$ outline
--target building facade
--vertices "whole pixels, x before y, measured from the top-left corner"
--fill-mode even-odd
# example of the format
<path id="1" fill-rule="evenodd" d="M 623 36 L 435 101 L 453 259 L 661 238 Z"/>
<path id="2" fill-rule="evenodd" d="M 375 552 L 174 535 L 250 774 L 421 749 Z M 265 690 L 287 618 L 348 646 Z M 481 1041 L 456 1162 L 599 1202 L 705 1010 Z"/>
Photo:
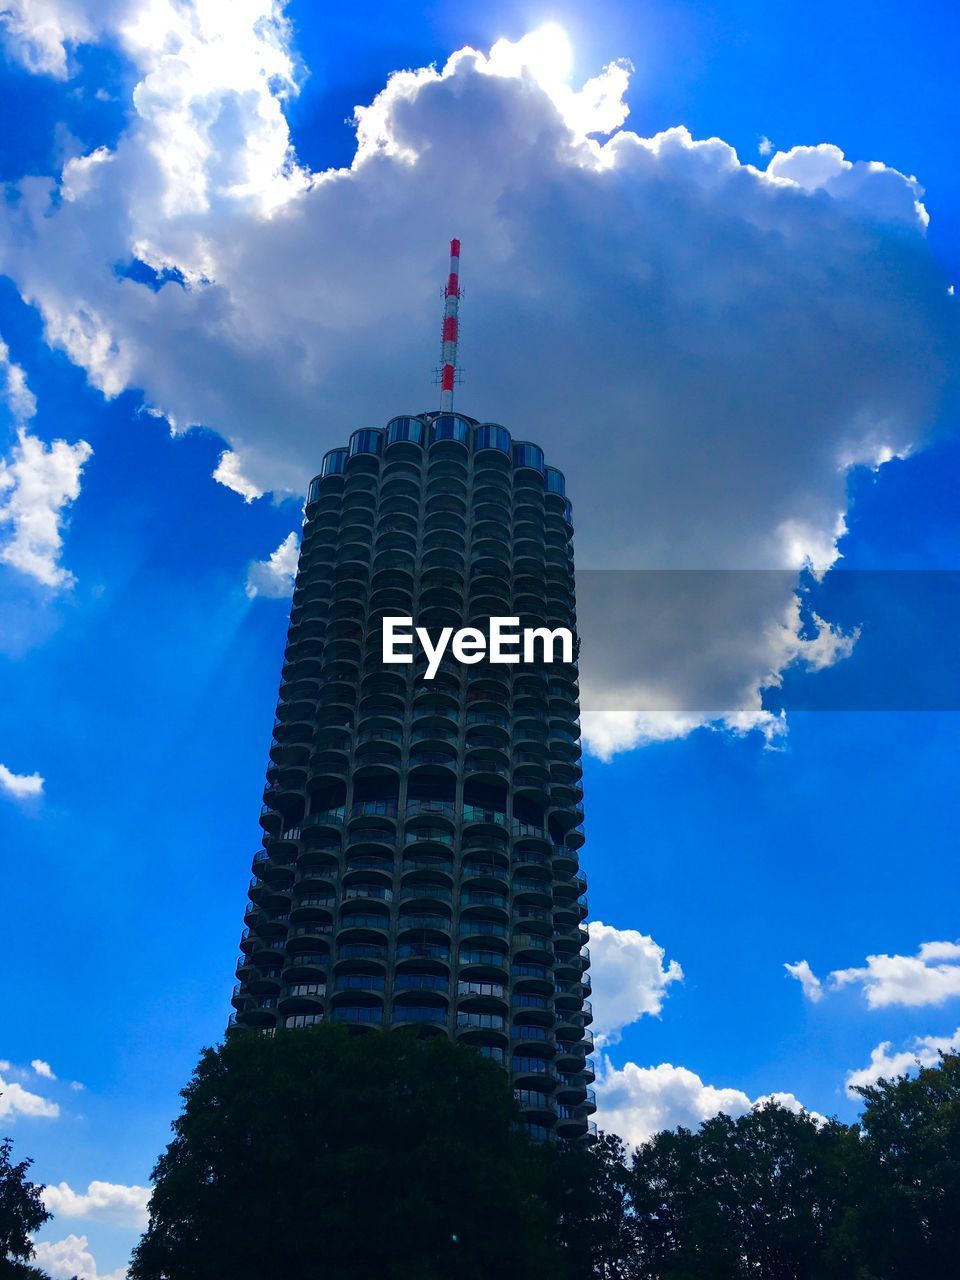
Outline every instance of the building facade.
<path id="1" fill-rule="evenodd" d="M 535 1136 L 590 1140 L 594 1125 L 585 883 L 578 856 L 584 842 L 576 662 L 465 665 L 447 651 L 433 680 L 425 680 L 426 656 L 414 648 L 414 663 L 383 663 L 382 619 L 404 615 L 435 636 L 440 627 L 487 629 L 490 616 L 518 618 L 522 627 L 576 628 L 571 513 L 563 477 L 532 443 L 512 440 L 506 429 L 451 413 L 394 418 L 384 429 L 355 431 L 347 448 L 329 451 L 309 493 L 262 815 L 263 846 L 254 856 L 231 1024 L 268 1029 L 336 1020 L 359 1030 L 408 1027 L 465 1041 L 508 1069 L 528 1125 Z"/>

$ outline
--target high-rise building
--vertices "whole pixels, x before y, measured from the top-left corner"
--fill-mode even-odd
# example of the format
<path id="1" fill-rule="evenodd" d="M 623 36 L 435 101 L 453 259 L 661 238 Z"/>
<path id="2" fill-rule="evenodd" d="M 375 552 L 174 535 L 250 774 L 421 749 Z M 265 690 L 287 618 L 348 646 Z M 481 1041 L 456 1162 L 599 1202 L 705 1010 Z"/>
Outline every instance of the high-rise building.
<path id="1" fill-rule="evenodd" d="M 474 626 L 486 634 L 491 617 L 519 618 L 519 627 L 576 628 L 571 513 L 563 476 L 533 443 L 512 440 L 506 428 L 443 411 L 395 418 L 384 429 L 356 430 L 346 448 L 330 450 L 310 487 L 262 813 L 263 847 L 254 856 L 232 1024 L 258 1028 L 299 1027 L 328 1018 L 360 1030 L 409 1028 L 466 1042 L 507 1068 L 533 1134 L 590 1140 L 593 1102 L 585 883 L 577 853 L 584 842 L 576 662 L 464 663 L 447 650 L 433 679 L 426 679 L 427 657 L 414 646 L 412 664 L 383 661 L 383 618 L 404 616 L 436 638 L 440 628 Z"/>

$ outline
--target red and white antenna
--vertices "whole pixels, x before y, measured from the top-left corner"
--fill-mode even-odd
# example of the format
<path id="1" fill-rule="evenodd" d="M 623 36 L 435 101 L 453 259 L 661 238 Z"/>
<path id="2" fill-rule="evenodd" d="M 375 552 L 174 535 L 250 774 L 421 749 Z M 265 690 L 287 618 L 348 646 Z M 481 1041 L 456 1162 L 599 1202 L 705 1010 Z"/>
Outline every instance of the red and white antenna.
<path id="1" fill-rule="evenodd" d="M 441 395 L 441 412 L 452 412 L 454 386 L 457 379 L 458 309 L 461 292 L 459 284 L 459 268 L 460 240 L 452 239 L 450 243 L 450 263 L 448 281 L 444 291 L 444 313 L 442 331 L 442 347 L 440 377 Z"/>

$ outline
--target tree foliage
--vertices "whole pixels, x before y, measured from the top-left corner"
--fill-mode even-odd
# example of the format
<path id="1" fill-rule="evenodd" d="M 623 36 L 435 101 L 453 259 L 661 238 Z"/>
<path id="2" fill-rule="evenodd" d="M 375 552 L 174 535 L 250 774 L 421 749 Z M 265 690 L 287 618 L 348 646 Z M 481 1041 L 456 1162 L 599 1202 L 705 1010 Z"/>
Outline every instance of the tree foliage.
<path id="1" fill-rule="evenodd" d="M 0 1144 L 0 1275 L 10 1277 L 40 1275 L 26 1264 L 34 1253 L 31 1235 L 53 1216 L 45 1208 L 41 1197 L 43 1188 L 29 1181 L 27 1175 L 33 1161 L 26 1159 L 14 1164 L 12 1160 L 12 1140 L 6 1137 Z"/>
<path id="2" fill-rule="evenodd" d="M 720 1115 L 691 1130 L 662 1131 L 631 1154 L 615 1136 L 603 1135 L 594 1147 L 533 1143 L 518 1129 L 518 1115 L 504 1072 L 460 1045 L 390 1033 L 352 1037 L 342 1028 L 328 1026 L 266 1038 L 245 1033 L 204 1054 L 188 1087 L 173 1141 L 157 1164 L 148 1228 L 135 1254 L 130 1280 L 263 1280 L 349 1280 L 368 1275 L 389 1280 L 520 1280 L 922 1280 L 960 1275 L 960 1056 L 947 1056 L 939 1066 L 860 1090 L 866 1105 L 860 1124 L 848 1126 L 768 1103 L 736 1119 Z"/>
<path id="3" fill-rule="evenodd" d="M 559 1256 L 552 1242 L 545 1202 L 537 1193 L 544 1180 L 542 1152 L 517 1128 L 517 1111 L 501 1069 L 474 1052 L 440 1038 L 423 1041 L 410 1034 L 351 1036 L 342 1028 L 328 1025 L 265 1038 L 251 1033 L 232 1036 L 222 1048 L 205 1051 L 183 1095 L 186 1102 L 172 1141 L 155 1168 L 148 1228 L 135 1252 L 130 1280 L 261 1280 L 265 1277 L 408 1280 L 560 1277 Z"/>

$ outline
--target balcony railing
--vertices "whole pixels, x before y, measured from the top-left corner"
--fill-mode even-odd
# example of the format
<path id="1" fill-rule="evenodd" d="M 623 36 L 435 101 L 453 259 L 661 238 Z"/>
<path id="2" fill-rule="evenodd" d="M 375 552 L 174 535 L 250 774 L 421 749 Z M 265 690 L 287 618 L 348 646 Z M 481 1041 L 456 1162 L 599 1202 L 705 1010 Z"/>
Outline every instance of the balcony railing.
<path id="1" fill-rule="evenodd" d="M 404 815 L 408 818 L 424 815 L 441 816 L 453 819 L 455 815 L 455 807 L 452 801 L 433 799 L 414 799 L 407 802 Z"/>
<path id="2" fill-rule="evenodd" d="M 485 1013 L 477 1013 L 461 1011 L 457 1013 L 457 1026 L 461 1029 L 482 1029 L 503 1031 L 505 1027 L 505 1019 L 502 1015 Z"/>
<path id="3" fill-rule="evenodd" d="M 393 1011 L 393 1021 L 399 1021 L 445 1023 L 447 1015 L 444 1006 L 417 1006 L 395 1005 Z"/>

